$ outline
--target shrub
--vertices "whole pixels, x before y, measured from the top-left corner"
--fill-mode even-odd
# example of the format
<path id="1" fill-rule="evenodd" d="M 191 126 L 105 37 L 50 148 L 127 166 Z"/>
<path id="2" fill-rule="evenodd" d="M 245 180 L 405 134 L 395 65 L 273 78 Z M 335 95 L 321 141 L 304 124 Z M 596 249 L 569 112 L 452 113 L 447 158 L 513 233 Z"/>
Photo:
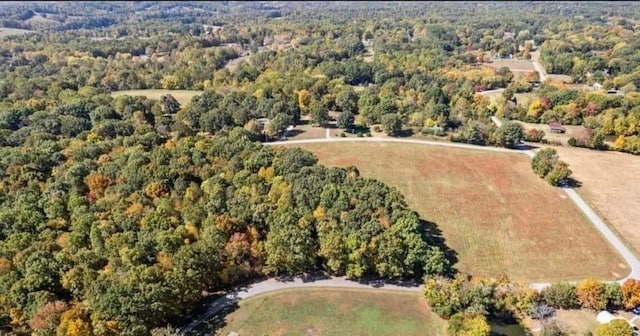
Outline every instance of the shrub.
<path id="1" fill-rule="evenodd" d="M 545 136 L 545 132 L 541 130 L 540 131 L 536 129 L 529 129 L 524 135 L 524 139 L 525 141 L 534 142 L 541 142 Z"/>
<path id="2" fill-rule="evenodd" d="M 549 305 L 555 308 L 566 309 L 573 309 L 579 307 L 577 300 L 576 293 L 576 286 L 572 284 L 565 282 L 558 282 L 560 283 L 555 283 L 548 287 L 542 290 L 541 294 L 545 302 Z"/>
<path id="3" fill-rule="evenodd" d="M 595 335 L 598 336 L 618 336 L 629 335 L 629 336 L 633 334 L 633 330 L 627 321 L 623 319 L 614 319 L 614 320 L 604 325 L 600 325 L 596 330 Z"/>
<path id="4" fill-rule="evenodd" d="M 485 316 L 477 314 L 469 314 L 457 313 L 450 318 L 448 325 L 448 330 L 450 335 L 456 336 L 461 335 L 486 336 L 490 336 L 490 327 Z"/>

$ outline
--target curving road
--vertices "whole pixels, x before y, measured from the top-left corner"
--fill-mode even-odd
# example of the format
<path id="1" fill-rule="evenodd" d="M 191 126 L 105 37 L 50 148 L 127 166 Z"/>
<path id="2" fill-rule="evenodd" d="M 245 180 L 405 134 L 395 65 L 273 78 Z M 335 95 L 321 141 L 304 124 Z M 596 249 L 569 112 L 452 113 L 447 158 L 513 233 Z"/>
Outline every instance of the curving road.
<path id="1" fill-rule="evenodd" d="M 419 292 L 422 290 L 422 285 L 404 285 L 390 284 L 382 282 L 366 283 L 351 281 L 343 277 L 333 277 L 325 279 L 315 280 L 306 282 L 301 279 L 297 279 L 290 281 L 281 281 L 274 279 L 267 279 L 236 290 L 229 294 L 214 301 L 202 316 L 188 325 L 180 331 L 178 335 L 184 335 L 201 323 L 231 304 L 243 299 L 269 292 L 287 289 L 315 287 L 352 288 L 377 288 L 387 290 L 393 290 Z M 565 192 L 592 223 L 594 226 L 611 245 L 624 259 L 631 269 L 630 275 L 616 282 L 622 283 L 629 278 L 640 279 L 640 261 L 632 252 L 599 217 L 575 191 L 570 188 L 562 188 Z M 270 142 L 263 145 L 288 145 L 333 142 L 388 142 L 417 144 L 498 152 L 519 153 L 534 157 L 534 152 L 528 149 L 518 150 L 512 150 L 503 148 L 478 146 L 458 143 L 442 142 L 408 139 L 386 138 L 375 137 L 373 138 L 326 138 Z M 551 284 L 549 283 L 530 283 L 531 287 L 539 290 Z"/>
<path id="2" fill-rule="evenodd" d="M 348 280 L 344 277 L 330 277 L 330 278 L 306 281 L 300 278 L 296 278 L 288 281 L 281 281 L 272 278 L 249 285 L 246 287 L 242 287 L 214 301 L 203 315 L 199 318 L 180 330 L 179 335 L 184 335 L 203 322 L 216 314 L 226 307 L 240 300 L 266 293 L 287 289 L 304 288 L 341 288 L 364 289 L 378 289 L 396 291 L 414 292 L 419 293 L 422 289 L 422 285 L 401 285 L 385 283 L 381 281 L 364 283 Z"/>

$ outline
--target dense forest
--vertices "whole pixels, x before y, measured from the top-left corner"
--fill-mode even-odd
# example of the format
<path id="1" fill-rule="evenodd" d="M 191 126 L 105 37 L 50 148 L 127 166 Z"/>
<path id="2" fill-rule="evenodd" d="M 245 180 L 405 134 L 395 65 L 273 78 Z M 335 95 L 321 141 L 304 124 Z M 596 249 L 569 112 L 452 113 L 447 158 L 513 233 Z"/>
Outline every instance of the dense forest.
<path id="1" fill-rule="evenodd" d="M 590 139 L 574 139 L 574 144 L 601 149 L 605 135 L 618 136 L 613 149 L 640 154 L 640 96 L 637 91 L 640 60 L 637 5 L 633 3 L 598 4 L 498 3 L 366 3 L 142 2 L 28 3 L 0 3 L 0 26 L 33 32 L 0 37 L 0 333 L 19 335 L 147 335 L 191 313 L 204 292 L 214 292 L 259 275 L 290 275 L 315 270 L 354 277 L 419 278 L 451 274 L 453 264 L 432 228 L 409 209 L 399 191 L 359 175 L 356 167 L 344 169 L 320 167 L 315 156 L 300 149 L 276 149 L 261 145 L 304 117 L 321 126 L 330 120 L 329 111 L 339 112 L 338 126 L 346 129 L 356 123 L 363 127 L 381 124 L 388 134 L 405 127 L 438 137 L 481 145 L 517 146 L 523 132 L 512 124 L 500 129 L 491 124 L 490 116 L 544 123 L 556 120 L 593 129 Z M 540 58 L 549 73 L 570 74 L 576 83 L 601 83 L 605 89 L 620 89 L 624 95 L 580 91 L 550 82 L 537 86 L 535 75 L 519 79 L 506 67 L 494 69 L 485 65 L 483 54 L 527 56 L 517 47 L 531 40 L 540 48 Z M 179 89 L 204 90 L 184 105 L 168 94 L 159 99 L 110 95 L 113 91 L 132 89 Z M 537 98 L 527 108 L 511 104 L 515 93 L 536 92 Z M 506 89 L 496 103 L 477 93 L 498 88 Z M 263 117 L 271 121 L 264 130 L 257 121 Z M 244 56 L 235 68 L 227 64 Z"/>

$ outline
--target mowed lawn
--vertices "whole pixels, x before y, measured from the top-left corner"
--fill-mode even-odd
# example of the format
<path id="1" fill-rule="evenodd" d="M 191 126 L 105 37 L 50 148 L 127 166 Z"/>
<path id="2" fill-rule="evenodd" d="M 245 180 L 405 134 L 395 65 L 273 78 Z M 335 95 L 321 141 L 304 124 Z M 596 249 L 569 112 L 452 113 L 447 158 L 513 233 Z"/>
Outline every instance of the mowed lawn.
<path id="1" fill-rule="evenodd" d="M 640 217 L 640 208 L 639 204 L 640 196 L 640 157 L 629 154 L 609 151 L 598 151 L 580 148 L 562 147 L 554 147 L 558 153 L 561 159 L 569 163 L 574 178 L 581 182 L 582 186 L 578 190 L 585 198 L 609 223 L 630 246 L 640 255 L 640 230 L 637 225 Z"/>
<path id="2" fill-rule="evenodd" d="M 357 166 L 361 175 L 376 178 L 399 189 L 405 196 L 409 205 L 419 213 L 423 219 L 436 223 L 442 232 L 447 245 L 458 253 L 457 269 L 476 275 L 494 277 L 502 273 L 515 280 L 544 281 L 581 279 L 587 276 L 603 279 L 612 279 L 626 276 L 629 271 L 623 261 L 593 227 L 561 189 L 552 187 L 532 173 L 529 158 L 523 155 L 412 144 L 388 143 L 355 143 L 333 143 L 305 144 L 300 146 L 315 153 L 323 164 L 330 166 Z"/>
<path id="3" fill-rule="evenodd" d="M 300 289 L 281 291 L 241 300 L 237 309 L 224 317 L 225 326 L 217 331 L 216 335 L 226 336 L 233 331 L 241 335 L 364 335 L 374 336 L 379 335 L 446 335 L 446 321 L 431 313 L 425 301 L 419 293 L 413 293 L 344 289 Z"/>
<path id="4" fill-rule="evenodd" d="M 143 90 L 135 90 L 115 91 L 111 93 L 111 96 L 116 97 L 121 95 L 140 96 L 144 96 L 150 99 L 154 99 L 159 100 L 161 96 L 166 94 L 170 94 L 182 105 L 188 104 L 194 96 L 199 95 L 203 93 L 203 91 L 195 90 L 174 90 L 152 89 L 147 89 Z"/>

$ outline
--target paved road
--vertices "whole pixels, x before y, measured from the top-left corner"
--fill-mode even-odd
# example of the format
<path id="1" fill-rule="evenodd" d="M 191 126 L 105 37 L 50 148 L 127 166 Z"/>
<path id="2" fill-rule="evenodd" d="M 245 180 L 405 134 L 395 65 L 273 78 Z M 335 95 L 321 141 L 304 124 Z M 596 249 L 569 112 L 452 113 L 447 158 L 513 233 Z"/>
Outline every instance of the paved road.
<path id="1" fill-rule="evenodd" d="M 194 321 L 180 331 L 180 335 L 186 334 L 199 324 L 213 316 L 227 306 L 239 300 L 265 293 L 284 289 L 313 287 L 370 288 L 378 288 L 386 290 L 396 290 L 418 292 L 422 291 L 422 285 L 402 286 L 381 283 L 369 284 L 356 282 L 347 280 L 343 277 L 331 277 L 333 278 L 304 282 L 300 279 L 285 282 L 272 279 L 265 280 L 237 290 L 213 302 L 205 313 L 198 319 Z M 630 274 L 617 282 L 621 283 L 628 278 L 640 279 L 640 262 L 631 251 L 595 213 L 581 197 L 572 188 L 562 188 L 565 192 L 583 212 L 593 225 L 622 257 L 631 268 Z M 520 153 L 533 157 L 534 153 L 530 149 L 520 150 L 512 150 L 494 147 L 487 147 L 456 143 L 427 141 L 423 140 L 388 138 L 323 138 L 319 139 L 294 140 L 266 143 L 264 145 L 290 145 L 312 143 L 339 142 L 389 142 L 418 144 L 499 152 Z M 549 283 L 531 283 L 531 287 L 539 290 L 551 284 Z"/>
<path id="2" fill-rule="evenodd" d="M 180 331 L 178 335 L 184 335 L 190 331 L 201 323 L 210 318 L 226 307 L 240 300 L 266 293 L 285 289 L 304 288 L 343 288 L 366 289 L 376 289 L 396 291 L 414 292 L 418 293 L 422 290 L 422 286 L 413 285 L 403 286 L 381 282 L 362 283 L 348 280 L 344 277 L 333 277 L 326 279 L 322 279 L 306 282 L 299 278 L 289 281 L 281 281 L 274 279 L 268 279 L 237 290 L 225 296 L 218 299 L 211 304 L 206 312 L 198 319 L 194 321 Z"/>

